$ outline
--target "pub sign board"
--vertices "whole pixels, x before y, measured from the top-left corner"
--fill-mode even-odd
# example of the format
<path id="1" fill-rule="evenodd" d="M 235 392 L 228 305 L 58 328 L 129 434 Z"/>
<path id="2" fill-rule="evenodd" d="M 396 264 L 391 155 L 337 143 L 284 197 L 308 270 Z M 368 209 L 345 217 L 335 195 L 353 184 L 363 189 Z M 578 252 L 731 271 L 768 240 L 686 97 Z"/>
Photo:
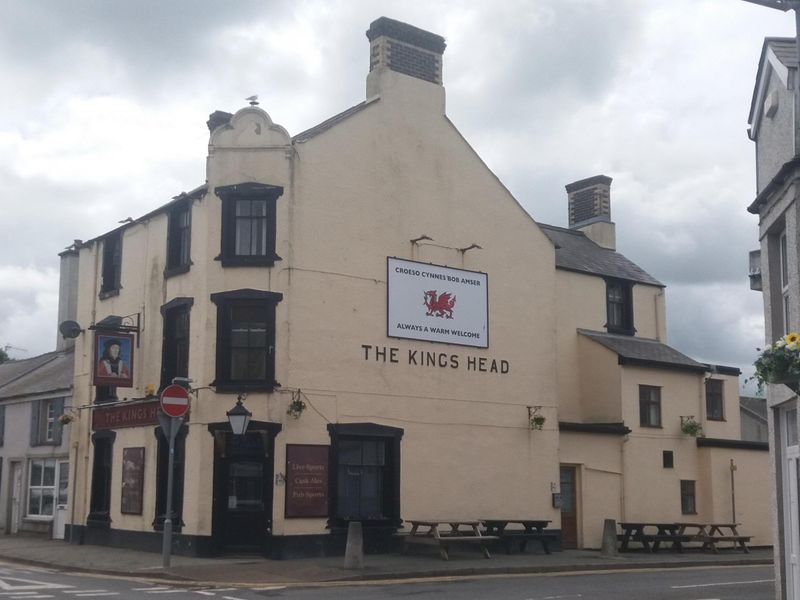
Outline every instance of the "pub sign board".
<path id="1" fill-rule="evenodd" d="M 489 347 L 488 316 L 488 277 L 486 273 L 471 271 L 388 257 L 387 262 L 388 301 L 387 318 L 388 337 L 429 341 L 485 348 Z"/>
<path id="2" fill-rule="evenodd" d="M 301 518 L 328 517 L 329 450 L 329 445 L 286 444 L 286 483 L 285 518 Z"/>
<path id="3" fill-rule="evenodd" d="M 98 386 L 113 386 L 127 388 L 133 387 L 134 338 L 132 334 L 109 331 L 95 330 L 94 372 L 93 385 Z"/>

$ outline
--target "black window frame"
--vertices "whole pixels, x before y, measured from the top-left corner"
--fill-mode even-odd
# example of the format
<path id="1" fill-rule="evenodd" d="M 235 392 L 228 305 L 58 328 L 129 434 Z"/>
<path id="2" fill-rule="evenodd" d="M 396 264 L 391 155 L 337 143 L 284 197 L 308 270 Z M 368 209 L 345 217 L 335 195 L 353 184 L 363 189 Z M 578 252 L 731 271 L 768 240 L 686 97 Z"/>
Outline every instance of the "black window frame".
<path id="1" fill-rule="evenodd" d="M 722 379 L 708 378 L 705 382 L 706 408 L 706 419 L 716 421 L 725 421 L 724 398 L 724 382 Z M 712 390 L 715 387 L 719 389 Z"/>
<path id="2" fill-rule="evenodd" d="M 103 299 L 113 296 L 118 295 L 121 288 L 122 242 L 122 230 L 117 230 L 106 235 L 103 239 L 101 275 L 101 285 L 98 298 Z"/>
<path id="3" fill-rule="evenodd" d="M 657 428 L 661 428 L 663 420 L 662 418 L 661 387 L 649 385 L 639 385 L 640 427 Z M 651 422 L 650 417 L 651 413 L 649 409 L 651 405 L 657 406 L 658 412 L 657 422 Z M 657 398 L 652 398 L 654 392 Z"/>
<path id="4" fill-rule="evenodd" d="M 662 453 L 662 465 L 664 469 L 674 469 L 674 452 L 670 450 L 663 450 Z"/>
<path id="5" fill-rule="evenodd" d="M 351 520 L 359 520 L 364 527 L 385 527 L 396 529 L 402 526 L 400 498 L 401 442 L 404 429 L 370 423 L 350 423 L 348 424 L 331 424 L 327 426 L 331 441 L 330 450 L 329 489 L 329 528 L 337 528 L 346 527 Z M 341 441 L 383 441 L 386 453 L 383 486 L 383 505 L 384 519 L 350 519 L 339 515 L 339 449 Z"/>
<path id="6" fill-rule="evenodd" d="M 275 376 L 275 365 L 276 323 L 277 305 L 283 298 L 282 293 L 247 289 L 211 294 L 211 301 L 217 305 L 216 378 L 210 385 L 215 386 L 218 392 L 264 391 L 269 393 L 273 391 L 276 385 Z M 232 313 L 236 308 L 258 308 L 265 311 L 265 320 L 267 327 L 265 334 L 265 370 L 263 378 L 233 378 L 231 371 L 232 355 Z"/>
<path id="7" fill-rule="evenodd" d="M 92 467 L 92 477 L 90 493 L 90 511 L 86 522 L 89 527 L 109 527 L 111 521 L 110 517 L 111 503 L 111 487 L 113 472 L 113 447 L 116 436 L 114 431 L 105 430 L 94 433 L 91 438 L 94 448 Z"/>
<path id="8" fill-rule="evenodd" d="M 221 237 L 221 251 L 217 259 L 221 262 L 223 267 L 254 266 L 273 266 L 276 261 L 282 259 L 276 253 L 277 217 L 277 200 L 283 193 L 283 187 L 253 182 L 246 182 L 234 185 L 215 187 L 215 194 L 222 200 Z M 237 216 L 237 204 L 242 203 L 251 203 L 255 201 L 265 203 L 265 214 L 257 218 L 263 220 L 265 240 L 263 251 L 257 254 L 238 254 L 236 246 L 237 232 L 237 222 L 244 219 L 255 220 L 252 216 Z"/>
<path id="9" fill-rule="evenodd" d="M 636 331 L 634 327 L 633 302 L 633 283 L 629 281 L 620 279 L 606 278 L 606 301 L 607 321 L 605 326 L 608 332 L 623 335 L 634 335 Z M 618 305 L 619 311 L 613 309 Z"/>
<path id="10" fill-rule="evenodd" d="M 696 484 L 695 480 L 680 480 L 681 508 L 681 513 L 685 515 L 697 515 L 696 494 Z"/>
<path id="11" fill-rule="evenodd" d="M 191 260 L 191 243 L 192 201 L 186 200 L 177 203 L 169 209 L 168 215 L 166 263 L 164 273 L 165 278 L 188 272 L 193 264 Z"/>
<path id="12" fill-rule="evenodd" d="M 161 307 L 160 311 L 162 315 L 162 352 L 160 386 L 160 390 L 171 384 L 174 377 L 188 377 L 188 366 L 190 347 L 191 319 L 190 315 L 194 300 L 188 297 L 180 297 L 169 302 Z"/>

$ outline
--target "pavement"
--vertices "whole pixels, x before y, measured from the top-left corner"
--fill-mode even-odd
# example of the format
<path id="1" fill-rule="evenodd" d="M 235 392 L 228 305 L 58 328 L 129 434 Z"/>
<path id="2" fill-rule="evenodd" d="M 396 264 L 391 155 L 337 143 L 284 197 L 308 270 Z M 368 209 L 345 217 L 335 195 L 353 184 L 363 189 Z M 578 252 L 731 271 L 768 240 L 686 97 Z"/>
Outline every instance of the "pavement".
<path id="1" fill-rule="evenodd" d="M 443 561 L 435 548 L 414 548 L 411 554 L 365 555 L 363 570 L 347 570 L 343 568 L 343 557 L 271 560 L 256 555 L 203 558 L 172 556 L 170 568 L 163 568 L 161 554 L 109 547 L 88 545 L 72 545 L 64 541 L 21 535 L 0 535 L 0 559 L 75 573 L 90 573 L 152 579 L 166 579 L 191 585 L 235 585 L 239 587 L 262 585 L 311 586 L 362 581 L 381 581 L 418 578 L 477 576 L 661 568 L 767 565 L 773 563 L 772 548 L 753 548 L 749 554 L 728 548 L 717 554 L 690 550 L 680 553 L 661 551 L 656 554 L 629 552 L 609 557 L 592 550 L 568 550 L 544 554 L 535 549 L 522 554 L 493 553 L 491 559 L 485 559 L 478 549 L 466 548 L 462 551 L 451 552 L 450 561 Z"/>

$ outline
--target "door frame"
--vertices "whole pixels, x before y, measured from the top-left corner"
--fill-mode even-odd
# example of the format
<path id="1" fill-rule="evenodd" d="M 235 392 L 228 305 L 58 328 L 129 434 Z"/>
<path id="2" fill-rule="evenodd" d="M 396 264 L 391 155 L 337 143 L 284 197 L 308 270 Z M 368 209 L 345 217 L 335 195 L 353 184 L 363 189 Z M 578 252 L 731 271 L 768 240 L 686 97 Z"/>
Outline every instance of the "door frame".
<path id="1" fill-rule="evenodd" d="M 582 526 L 581 517 L 582 509 L 580 499 L 581 497 L 580 486 L 582 466 L 578 464 L 564 463 L 559 463 L 559 491 L 562 495 L 562 503 L 564 499 L 561 487 L 561 469 L 569 469 L 574 473 L 573 484 L 573 498 L 575 529 L 575 548 L 582 548 Z M 561 525 L 562 532 L 561 536 L 563 547 L 564 534 L 563 519 Z"/>
<path id="2" fill-rule="evenodd" d="M 798 520 L 800 499 L 800 445 L 787 445 L 790 438 L 789 428 L 790 422 L 787 416 L 790 411 L 799 411 L 797 405 L 791 404 L 780 409 L 779 420 L 781 431 L 778 437 L 782 446 L 782 455 L 781 464 L 783 485 L 781 502 L 786 535 L 783 543 L 784 549 L 784 560 L 785 586 L 787 598 L 800 598 L 800 524 Z M 798 433 L 794 431 L 796 440 Z"/>
<path id="3" fill-rule="evenodd" d="M 213 437 L 214 451 L 214 462 L 212 496 L 211 508 L 212 512 L 212 526 L 211 535 L 214 554 L 224 554 L 226 550 L 226 543 L 224 533 L 225 522 L 224 513 L 227 509 L 227 497 L 222 497 L 220 492 L 225 482 L 220 480 L 225 474 L 229 460 L 225 455 L 228 440 L 233 434 L 228 422 L 208 424 L 208 429 Z M 278 423 L 255 421 L 250 421 L 247 430 L 247 434 L 260 433 L 264 434 L 264 459 L 266 470 L 264 480 L 263 494 L 264 508 L 267 527 L 264 538 L 259 546 L 253 549 L 267 555 L 271 550 L 270 542 L 274 512 L 275 437 L 282 430 L 282 425 Z"/>

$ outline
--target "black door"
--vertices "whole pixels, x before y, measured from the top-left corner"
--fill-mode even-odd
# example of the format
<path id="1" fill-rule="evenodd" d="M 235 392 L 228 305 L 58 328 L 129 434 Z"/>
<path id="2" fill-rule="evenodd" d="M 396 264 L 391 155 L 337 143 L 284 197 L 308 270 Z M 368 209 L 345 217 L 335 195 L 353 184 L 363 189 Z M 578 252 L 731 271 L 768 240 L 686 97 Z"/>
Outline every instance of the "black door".
<path id="1" fill-rule="evenodd" d="M 273 460 L 272 455 L 272 437 L 267 431 L 254 431 L 242 436 L 236 436 L 229 432 L 215 432 L 215 451 L 214 521 L 212 535 L 217 552 L 264 552 L 268 550 L 271 533 Z"/>

